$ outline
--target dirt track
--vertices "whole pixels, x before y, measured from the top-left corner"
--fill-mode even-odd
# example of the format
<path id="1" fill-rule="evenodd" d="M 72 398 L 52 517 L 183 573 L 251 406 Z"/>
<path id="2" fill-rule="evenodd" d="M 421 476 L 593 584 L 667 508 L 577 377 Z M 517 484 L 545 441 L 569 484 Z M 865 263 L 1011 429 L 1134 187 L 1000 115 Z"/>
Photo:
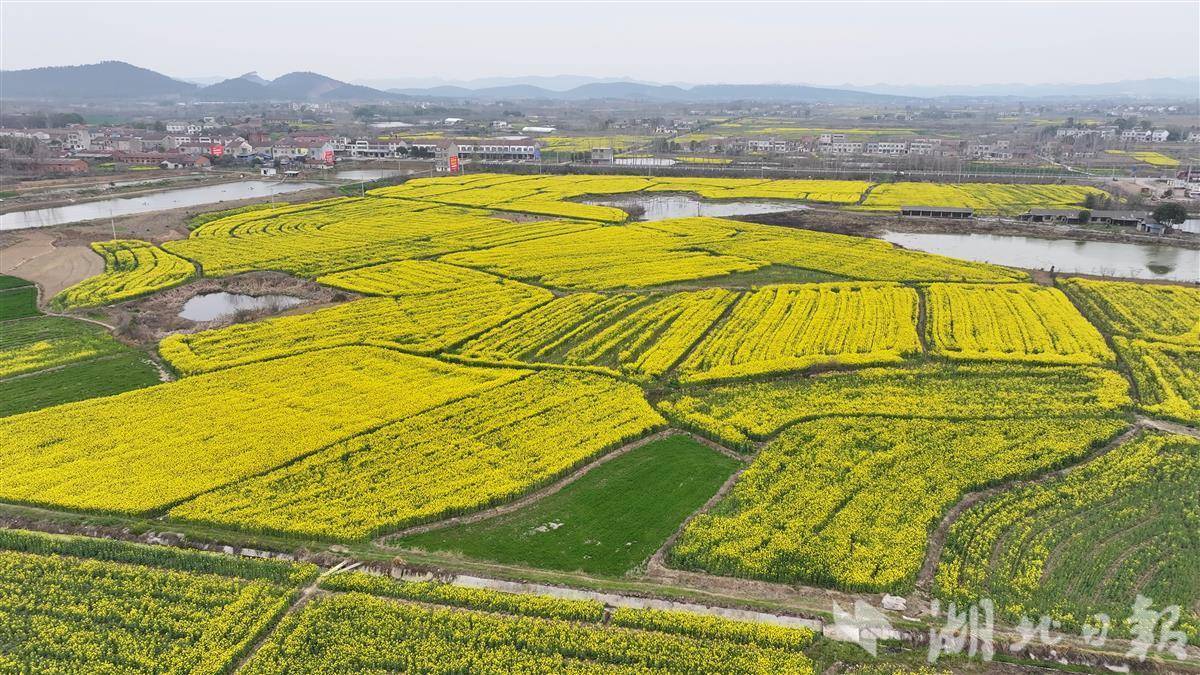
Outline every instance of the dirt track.
<path id="1" fill-rule="evenodd" d="M 30 230 L 16 234 L 16 243 L 0 248 L 0 273 L 14 275 L 34 282 L 41 288 L 43 300 L 48 300 L 67 287 L 102 272 L 104 267 L 102 258 L 85 245 L 55 246 L 57 235 L 51 232 L 39 230 Z"/>

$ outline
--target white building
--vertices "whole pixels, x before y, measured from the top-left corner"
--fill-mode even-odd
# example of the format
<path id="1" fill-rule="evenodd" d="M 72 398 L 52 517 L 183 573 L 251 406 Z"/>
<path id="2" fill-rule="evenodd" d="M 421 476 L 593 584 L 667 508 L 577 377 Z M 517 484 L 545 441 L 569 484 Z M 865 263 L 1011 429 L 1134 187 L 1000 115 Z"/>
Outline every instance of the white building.
<path id="1" fill-rule="evenodd" d="M 862 154 L 864 150 L 864 143 L 855 141 L 835 141 L 820 145 L 820 151 L 825 154 L 836 155 L 847 155 Z"/>
<path id="2" fill-rule="evenodd" d="M 889 142 L 881 141 L 879 142 L 868 142 L 865 147 L 865 154 L 881 155 L 896 156 L 908 154 L 908 147 L 907 143 L 901 142 Z"/>

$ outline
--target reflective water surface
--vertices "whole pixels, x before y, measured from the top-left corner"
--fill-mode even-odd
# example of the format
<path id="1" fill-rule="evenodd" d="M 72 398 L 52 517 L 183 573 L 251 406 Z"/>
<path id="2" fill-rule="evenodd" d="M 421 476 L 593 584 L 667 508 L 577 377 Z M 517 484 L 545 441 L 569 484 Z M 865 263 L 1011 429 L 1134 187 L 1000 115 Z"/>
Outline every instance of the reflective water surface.
<path id="1" fill-rule="evenodd" d="M 883 239 L 908 248 L 970 260 L 1031 269 L 1048 270 L 1052 267 L 1058 272 L 1134 278 L 1200 282 L 1200 251 L 1167 245 L 1043 239 L 1033 237 L 985 234 L 958 234 L 886 232 Z"/>
<path id="2" fill-rule="evenodd" d="M 178 316 L 196 322 L 213 320 L 233 315 L 242 310 L 262 310 L 281 311 L 301 303 L 303 299 L 292 296 L 276 294 L 256 296 L 223 292 L 216 292 L 194 296 L 185 303 Z"/>

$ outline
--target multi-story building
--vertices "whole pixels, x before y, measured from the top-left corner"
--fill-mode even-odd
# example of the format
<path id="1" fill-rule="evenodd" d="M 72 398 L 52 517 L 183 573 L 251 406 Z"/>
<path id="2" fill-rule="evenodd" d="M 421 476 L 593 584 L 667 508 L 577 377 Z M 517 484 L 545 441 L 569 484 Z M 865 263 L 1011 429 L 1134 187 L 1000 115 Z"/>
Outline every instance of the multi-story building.
<path id="1" fill-rule="evenodd" d="M 881 141 L 877 142 L 867 142 L 865 146 L 865 154 L 896 156 L 908 154 L 908 144 L 904 142 Z"/>

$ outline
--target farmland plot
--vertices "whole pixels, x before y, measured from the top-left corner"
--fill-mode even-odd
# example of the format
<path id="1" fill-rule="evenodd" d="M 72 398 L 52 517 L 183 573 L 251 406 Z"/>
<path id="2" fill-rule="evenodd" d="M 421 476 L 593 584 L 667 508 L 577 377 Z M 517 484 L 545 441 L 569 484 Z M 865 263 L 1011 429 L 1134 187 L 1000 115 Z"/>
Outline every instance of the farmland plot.
<path id="1" fill-rule="evenodd" d="M 936 575 L 935 593 L 946 599 L 972 603 L 983 597 L 992 598 L 1003 618 L 1018 622 L 1022 615 L 1047 615 L 1071 628 L 1078 628 L 1100 611 L 1112 617 L 1114 634 L 1129 635 L 1129 628 L 1119 619 L 1130 614 L 1132 600 L 1139 594 L 1152 598 L 1156 606 L 1179 604 L 1183 611 L 1177 628 L 1185 630 L 1193 642 L 1200 634 L 1200 535 L 1195 508 L 1196 488 L 1200 483 L 1200 441 L 1188 437 L 1151 433 L 1117 448 L 1060 478 L 1007 491 L 970 508 L 951 527 Z"/>
<path id="2" fill-rule="evenodd" d="M 787 425 L 803 420 L 843 415 L 960 420 L 1006 418 L 1039 418 L 1047 416 L 1088 416 L 1129 406 L 1128 383 L 1115 371 L 1093 367 L 1024 366 L 1016 364 L 964 364 L 942 363 L 903 367 L 869 368 L 758 382 L 741 382 L 683 389 L 659 402 L 658 408 L 673 421 L 742 448 L 750 448 L 753 441 L 767 439 Z"/>
<path id="3" fill-rule="evenodd" d="M 442 291 L 435 289 L 407 295 L 367 298 L 301 315 L 275 318 L 197 333 L 172 335 L 160 342 L 160 354 L 176 368 L 187 375 L 335 346 L 373 343 L 389 345 L 416 353 L 429 353 L 462 340 L 551 299 L 552 295 L 547 291 L 516 282 L 486 277 L 484 282 Z"/>
<path id="4" fill-rule="evenodd" d="M 1061 286 L 1080 306 L 1085 313 L 1108 332 L 1152 341 L 1185 344 L 1200 344 L 1200 288 L 1072 278 L 1064 281 Z"/>
<path id="5" fill-rule="evenodd" d="M 136 240 L 114 240 L 94 243 L 90 246 L 105 259 L 105 271 L 99 275 L 85 280 L 64 290 L 51 301 L 58 308 L 90 307 L 124 301 L 179 285 L 196 276 L 195 266 L 189 261 L 168 252 L 150 243 Z"/>
<path id="6" fill-rule="evenodd" d="M 0 535 L 0 664 L 9 672 L 177 672 L 214 673 L 227 671 L 289 603 L 296 584 L 316 576 L 316 567 L 234 561 L 212 554 L 164 551 L 159 547 L 62 537 L 9 530 Z"/>
<path id="7" fill-rule="evenodd" d="M 230 485 L 172 509 L 173 517 L 269 532 L 296 533 L 335 539 L 360 539 L 391 529 L 468 512 L 510 500 L 553 479 L 620 444 L 635 439 L 664 422 L 645 401 L 639 389 L 597 374 L 544 370 L 487 391 L 483 391 L 333 445 L 305 459 L 251 480 Z"/>
<path id="8" fill-rule="evenodd" d="M 83 401 L 0 419 L 0 499 L 55 507 L 144 514 L 233 481 L 254 475 L 364 431 L 518 377 L 521 371 L 466 368 L 376 348 L 353 347 L 327 350 L 193 377 L 106 398 Z"/>
<path id="9" fill-rule="evenodd" d="M 277 673 L 349 673 L 424 670 L 489 673 L 536 672 L 604 673 L 617 672 L 691 673 L 720 664 L 719 673 L 813 673 L 812 662 L 800 652 L 729 641 L 693 638 L 674 634 L 549 619 L 420 606 L 352 593 L 315 599 L 298 614 L 288 617 L 246 667 L 250 675 Z"/>
<path id="10" fill-rule="evenodd" d="M 745 295 L 735 306 L 727 321 L 715 328 L 681 364 L 681 381 L 688 382 L 738 378 L 807 368 L 818 365 L 862 365 L 896 362 L 921 350 L 916 331 L 917 296 L 912 289 L 881 283 L 877 284 L 817 284 L 768 286 Z"/>
<path id="11" fill-rule="evenodd" d="M 871 592 L 908 590 L 921 566 L 930 529 L 965 492 L 999 482 L 1036 474 L 1079 459 L 1117 434 L 1126 425 L 1122 420 L 1101 418 L 969 421 L 844 418 L 826 418 L 794 425 L 758 454 L 727 497 L 710 512 L 691 521 L 669 554 L 672 565 L 719 574 L 794 583 L 810 583 Z"/>
<path id="12" fill-rule="evenodd" d="M 1084 319 L 1062 292 L 1056 289 L 1024 284 L 997 285 L 933 284 L 928 287 L 928 335 L 933 353 L 957 360 L 994 360 L 1070 364 L 1097 364 L 1113 361 L 1114 357 L 1098 331 Z"/>
<path id="13" fill-rule="evenodd" d="M 672 367 L 718 318 L 737 295 L 719 288 L 696 292 L 644 295 L 627 294 L 604 296 L 592 292 L 564 296 L 492 329 L 463 345 L 459 351 L 466 356 L 488 360 L 544 361 L 618 368 L 632 374 L 659 376 Z"/>

